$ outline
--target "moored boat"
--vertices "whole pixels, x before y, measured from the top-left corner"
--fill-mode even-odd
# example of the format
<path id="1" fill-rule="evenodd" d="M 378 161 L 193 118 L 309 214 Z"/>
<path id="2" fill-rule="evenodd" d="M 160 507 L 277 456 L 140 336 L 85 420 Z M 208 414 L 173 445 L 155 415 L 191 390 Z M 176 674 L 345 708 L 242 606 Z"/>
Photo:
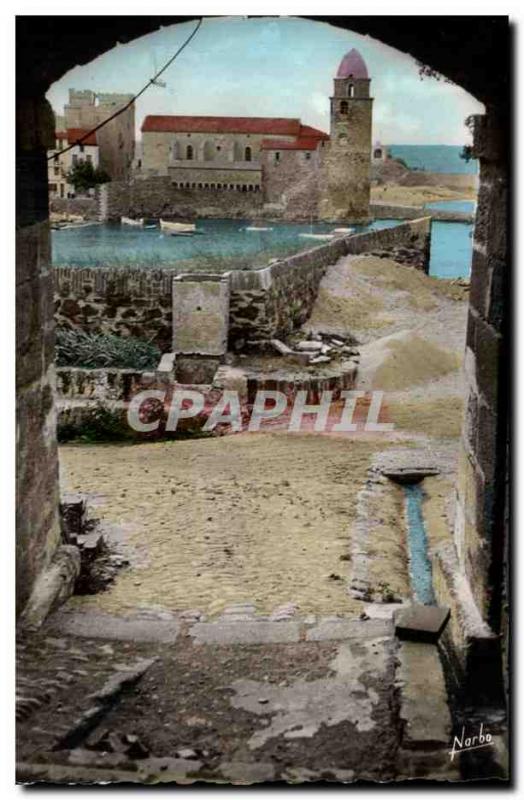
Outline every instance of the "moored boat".
<path id="1" fill-rule="evenodd" d="M 192 235 L 196 233 L 196 225 L 193 223 L 186 223 L 167 221 L 160 218 L 160 227 L 163 232 L 172 235 Z"/>
<path id="2" fill-rule="evenodd" d="M 121 224 L 126 225 L 143 227 L 144 222 L 144 218 L 134 219 L 127 217 L 122 216 L 121 219 Z"/>

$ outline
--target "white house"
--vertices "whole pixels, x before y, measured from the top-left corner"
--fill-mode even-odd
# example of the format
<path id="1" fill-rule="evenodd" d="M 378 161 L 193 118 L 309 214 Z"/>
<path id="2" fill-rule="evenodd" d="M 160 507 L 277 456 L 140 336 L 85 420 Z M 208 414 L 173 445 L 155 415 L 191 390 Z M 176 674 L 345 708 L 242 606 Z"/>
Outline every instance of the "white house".
<path id="1" fill-rule="evenodd" d="M 91 134 L 80 144 L 74 144 L 89 131 L 77 128 L 70 128 L 65 131 L 56 132 L 55 150 L 48 150 L 48 184 L 50 197 L 70 197 L 75 195 L 74 187 L 68 183 L 66 177 L 68 173 L 76 164 L 84 161 L 91 162 L 95 170 L 99 165 L 99 148 L 96 138 L 96 134 Z M 60 156 L 60 151 L 71 145 L 75 146 Z"/>

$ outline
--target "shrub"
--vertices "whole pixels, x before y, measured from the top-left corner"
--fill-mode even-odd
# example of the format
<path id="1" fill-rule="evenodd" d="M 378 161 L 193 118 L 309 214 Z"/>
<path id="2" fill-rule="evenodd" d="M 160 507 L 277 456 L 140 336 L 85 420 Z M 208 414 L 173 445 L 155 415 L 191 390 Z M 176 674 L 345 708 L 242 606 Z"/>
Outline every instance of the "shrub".
<path id="1" fill-rule="evenodd" d="M 150 342 L 131 337 L 124 337 L 108 334 L 94 334 L 76 330 L 57 329 L 56 338 L 56 364 L 60 367 L 107 368 L 128 368 L 140 370 L 155 369 L 158 363 L 161 355 L 159 348 Z"/>
<path id="2" fill-rule="evenodd" d="M 74 421 L 59 421 L 57 427 L 57 438 L 59 443 L 74 441 L 89 443 L 124 441 L 134 438 L 132 429 L 127 424 L 122 412 L 105 407 L 101 403 L 84 413 L 81 425 Z"/>

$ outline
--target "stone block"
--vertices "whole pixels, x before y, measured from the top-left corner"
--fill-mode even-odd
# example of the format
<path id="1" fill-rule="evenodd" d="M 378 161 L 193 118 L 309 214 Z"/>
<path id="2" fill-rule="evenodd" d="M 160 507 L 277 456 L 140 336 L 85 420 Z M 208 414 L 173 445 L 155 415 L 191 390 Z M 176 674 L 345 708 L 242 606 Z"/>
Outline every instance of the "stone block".
<path id="1" fill-rule="evenodd" d="M 221 356 L 227 352 L 230 295 L 229 282 L 218 276 L 204 280 L 185 280 L 179 275 L 173 282 L 173 351 L 177 353 Z"/>
<path id="2" fill-rule="evenodd" d="M 476 357 L 476 376 L 478 388 L 485 402 L 494 409 L 496 408 L 498 393 L 498 385 L 502 342 L 501 337 L 490 325 L 482 320 L 478 319 L 476 325 L 475 353 Z"/>
<path id="3" fill-rule="evenodd" d="M 449 619 L 450 609 L 445 607 L 414 604 L 403 608 L 395 615 L 395 634 L 401 639 L 422 642 L 437 642 L 441 635 Z"/>
<path id="4" fill-rule="evenodd" d="M 427 750 L 432 747 L 447 747 L 450 743 L 452 727 L 451 717 L 447 701 L 447 692 L 438 649 L 435 645 L 411 642 L 402 642 L 399 652 L 400 666 L 398 676 L 400 684 L 400 716 L 404 723 L 402 742 L 402 748 Z"/>
<path id="5" fill-rule="evenodd" d="M 50 630 L 81 637 L 111 639 L 123 641 L 146 642 L 155 642 L 167 644 L 175 643 L 180 630 L 180 623 L 175 620 L 169 620 L 140 617 L 119 617 L 105 614 L 93 613 L 86 614 L 66 612 L 57 612 L 50 621 Z"/>
<path id="6" fill-rule="evenodd" d="M 390 619 L 352 620 L 336 619 L 332 620 L 321 620 L 314 627 L 307 631 L 306 638 L 307 641 L 321 641 L 355 639 L 360 640 L 372 638 L 378 638 L 392 635 L 393 631 Z"/>
<path id="7" fill-rule="evenodd" d="M 197 623 L 190 628 L 189 633 L 194 638 L 195 644 L 215 644 L 219 645 L 242 644 L 262 644 L 298 642 L 300 637 L 300 626 L 299 622 L 285 621 L 266 622 L 262 621 L 239 621 L 233 622 Z"/>
<path id="8" fill-rule="evenodd" d="M 175 367 L 176 354 L 171 352 L 163 354 L 157 367 L 157 372 L 165 372 L 169 373 L 174 371 Z"/>

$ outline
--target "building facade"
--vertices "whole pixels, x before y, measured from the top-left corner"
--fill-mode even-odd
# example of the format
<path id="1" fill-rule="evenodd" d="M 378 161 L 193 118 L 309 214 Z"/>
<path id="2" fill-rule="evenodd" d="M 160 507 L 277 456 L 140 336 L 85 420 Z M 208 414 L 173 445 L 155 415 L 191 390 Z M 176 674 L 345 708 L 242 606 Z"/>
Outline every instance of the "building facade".
<path id="1" fill-rule="evenodd" d="M 97 141 L 96 134 L 91 134 L 80 144 L 74 144 L 89 132 L 80 128 L 71 128 L 64 131 L 55 132 L 55 148 L 48 151 L 48 184 L 50 198 L 66 198 L 74 195 L 74 187 L 68 183 L 67 176 L 77 163 L 90 162 L 95 170 L 99 165 L 99 147 Z M 71 145 L 75 145 L 71 149 L 61 155 L 61 151 Z"/>
<path id="2" fill-rule="evenodd" d="M 131 176 L 134 156 L 135 130 L 135 109 L 133 103 L 97 132 L 97 142 L 100 154 L 100 167 L 114 180 L 125 180 Z M 125 106 L 133 99 L 133 95 L 113 93 L 98 93 L 88 90 L 81 91 L 69 89 L 69 101 L 64 108 L 65 129 L 74 128 L 91 130 Z"/>
<path id="3" fill-rule="evenodd" d="M 287 150 L 306 147 L 308 152 L 314 151 L 328 139 L 327 133 L 301 124 L 300 119 L 235 117 L 154 116 L 147 116 L 142 126 L 142 146 L 141 173 L 143 177 L 158 175 L 169 176 L 176 187 L 185 188 L 250 191 L 260 192 L 264 190 L 264 166 L 267 162 L 267 153 L 272 150 L 278 154 L 272 157 L 278 159 Z"/>
<path id="4" fill-rule="evenodd" d="M 331 99 L 330 134 L 304 124 L 297 118 L 178 116 L 148 115 L 142 125 L 141 157 L 136 162 L 135 178 L 169 177 L 175 188 L 226 191 L 261 192 L 265 202 L 284 208 L 296 200 L 302 204 L 307 197 L 312 216 L 335 220 L 363 221 L 369 218 L 372 104 L 367 68 L 360 54 L 353 48 L 341 61 L 334 82 L 334 91 Z"/>
<path id="5" fill-rule="evenodd" d="M 389 157 L 389 150 L 387 146 L 383 145 L 380 141 L 376 141 L 373 146 L 372 151 L 372 162 L 375 164 L 385 162 Z"/>

